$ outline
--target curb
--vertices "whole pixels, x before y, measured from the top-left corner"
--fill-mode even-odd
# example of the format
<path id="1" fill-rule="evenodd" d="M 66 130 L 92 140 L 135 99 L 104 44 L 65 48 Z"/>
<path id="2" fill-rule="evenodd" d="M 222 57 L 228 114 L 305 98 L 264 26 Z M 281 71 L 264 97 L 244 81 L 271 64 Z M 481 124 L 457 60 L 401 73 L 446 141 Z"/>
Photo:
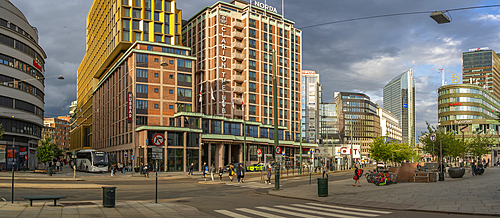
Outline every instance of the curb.
<path id="1" fill-rule="evenodd" d="M 268 193 L 266 194 L 278 197 L 294 199 L 303 200 L 313 201 L 323 203 L 327 203 L 348 206 L 363 207 L 377 209 L 395 210 L 398 211 L 409 211 L 422 212 L 443 213 L 453 214 L 464 215 L 477 215 L 494 216 L 498 216 L 499 214 L 495 213 L 491 213 L 471 212 L 452 211 L 436 210 L 431 210 L 425 209 L 411 208 L 418 206 L 416 205 L 411 205 L 412 207 L 406 208 L 398 208 L 379 206 L 360 205 L 343 203 L 332 202 L 322 201 L 316 199 L 312 199 L 300 197 L 292 196 L 284 196 L 271 193 L 272 190 L 265 192 L 265 193 L 257 191 L 255 188 L 254 192 L 259 194 L 263 194 Z"/>
<path id="2" fill-rule="evenodd" d="M 15 177 L 14 180 L 28 180 L 45 181 L 85 181 L 84 179 L 78 178 L 75 179 L 71 178 L 63 178 L 45 177 Z M 12 177 L 0 177 L 0 180 L 12 180 Z"/>

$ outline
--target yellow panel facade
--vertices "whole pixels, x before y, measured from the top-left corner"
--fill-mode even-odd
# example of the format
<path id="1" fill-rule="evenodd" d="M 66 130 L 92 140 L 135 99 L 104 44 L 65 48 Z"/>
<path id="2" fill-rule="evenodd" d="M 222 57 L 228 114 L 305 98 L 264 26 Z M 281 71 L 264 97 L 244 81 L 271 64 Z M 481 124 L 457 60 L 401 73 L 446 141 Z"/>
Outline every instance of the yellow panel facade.
<path id="1" fill-rule="evenodd" d="M 71 131 L 71 150 L 78 150 L 84 147 L 91 147 L 90 140 L 91 135 L 87 134 L 91 132 L 92 124 L 92 93 L 101 78 L 112 64 L 136 41 L 149 41 L 180 45 L 182 41 L 181 38 L 181 18 L 182 12 L 176 8 L 175 0 L 94 0 L 87 16 L 86 27 L 86 52 L 77 71 L 77 98 L 78 106 L 75 113 L 77 113 L 76 128 Z"/>

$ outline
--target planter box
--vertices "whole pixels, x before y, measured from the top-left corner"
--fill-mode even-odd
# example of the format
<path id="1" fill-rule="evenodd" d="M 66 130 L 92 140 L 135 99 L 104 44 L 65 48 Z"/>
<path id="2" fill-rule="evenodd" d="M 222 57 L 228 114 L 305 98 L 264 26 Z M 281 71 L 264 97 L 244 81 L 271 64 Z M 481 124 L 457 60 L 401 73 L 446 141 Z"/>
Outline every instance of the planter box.
<path id="1" fill-rule="evenodd" d="M 465 168 L 463 167 L 453 167 L 455 168 L 450 168 L 449 167 L 448 172 L 451 178 L 462 178 L 465 173 Z"/>

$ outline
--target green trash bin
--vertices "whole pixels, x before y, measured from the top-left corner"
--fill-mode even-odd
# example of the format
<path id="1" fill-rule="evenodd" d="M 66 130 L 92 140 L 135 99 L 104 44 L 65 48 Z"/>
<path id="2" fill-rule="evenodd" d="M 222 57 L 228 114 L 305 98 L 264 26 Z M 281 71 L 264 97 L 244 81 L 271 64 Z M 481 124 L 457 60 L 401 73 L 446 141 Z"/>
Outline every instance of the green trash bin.
<path id="1" fill-rule="evenodd" d="M 115 205 L 115 193 L 116 187 L 102 187 L 103 191 L 103 207 L 114 207 Z"/>
<path id="2" fill-rule="evenodd" d="M 321 197 L 327 197 L 328 195 L 328 178 L 317 178 L 318 192 L 318 196 Z"/>
<path id="3" fill-rule="evenodd" d="M 52 177 L 53 171 L 52 167 L 48 167 L 47 169 L 47 173 L 50 177 L 51 175 Z"/>

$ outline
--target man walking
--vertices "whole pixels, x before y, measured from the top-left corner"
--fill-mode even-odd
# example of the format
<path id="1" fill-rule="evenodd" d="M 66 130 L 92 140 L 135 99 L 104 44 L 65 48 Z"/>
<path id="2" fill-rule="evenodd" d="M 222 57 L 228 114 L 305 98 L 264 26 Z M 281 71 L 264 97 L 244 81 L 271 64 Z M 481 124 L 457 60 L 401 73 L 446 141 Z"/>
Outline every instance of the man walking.
<path id="1" fill-rule="evenodd" d="M 148 164 L 147 162 L 144 166 L 144 172 L 145 170 L 144 174 L 145 172 L 145 177 L 149 178 L 149 173 Z"/>
<path id="2" fill-rule="evenodd" d="M 192 176 L 193 174 L 193 164 L 192 162 L 190 166 L 188 166 L 188 175 L 186 176 Z"/>
<path id="3" fill-rule="evenodd" d="M 214 174 L 216 173 L 216 169 L 213 163 L 212 164 L 212 165 L 210 169 L 211 177 L 212 181 L 214 181 Z"/>
<path id="4" fill-rule="evenodd" d="M 474 160 L 471 160 L 471 171 L 473 176 L 477 175 L 476 174 L 476 173 L 475 170 L 476 172 L 476 167 L 474 163 Z"/>
<path id="5" fill-rule="evenodd" d="M 328 180 L 328 174 L 327 170 L 328 172 L 328 168 L 327 164 L 323 164 L 323 177 L 324 179 L 326 173 L 326 177 Z"/>
<path id="6" fill-rule="evenodd" d="M 237 168 L 237 180 L 239 184 L 241 179 L 241 174 L 242 168 L 240 164 Z"/>
<path id="7" fill-rule="evenodd" d="M 206 182 L 206 178 L 208 175 L 209 168 L 208 165 L 204 164 L 204 177 Z"/>

